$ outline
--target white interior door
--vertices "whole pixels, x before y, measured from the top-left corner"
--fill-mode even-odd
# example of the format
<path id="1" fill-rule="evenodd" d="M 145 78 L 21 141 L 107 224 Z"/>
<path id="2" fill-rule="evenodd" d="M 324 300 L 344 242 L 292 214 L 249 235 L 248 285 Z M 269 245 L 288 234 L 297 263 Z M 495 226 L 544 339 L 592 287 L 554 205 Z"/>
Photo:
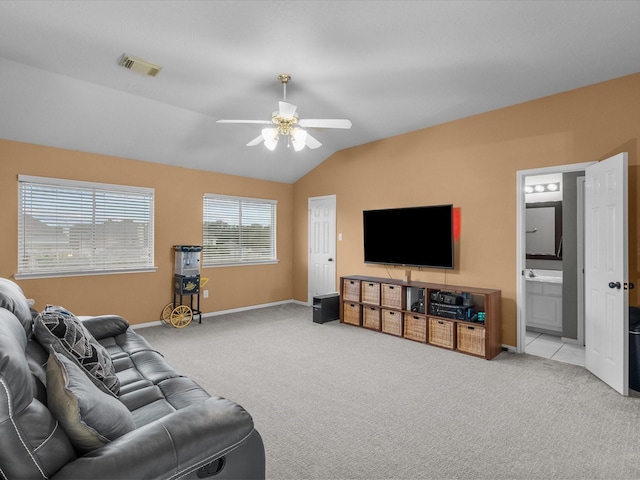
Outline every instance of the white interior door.
<path id="1" fill-rule="evenodd" d="M 628 287 L 627 156 L 625 152 L 586 168 L 585 201 L 585 367 L 622 395 L 628 395 Z"/>
<path id="2" fill-rule="evenodd" d="M 336 196 L 329 196 L 309 198 L 309 258 L 308 265 L 309 277 L 308 281 L 309 287 L 309 294 L 308 299 L 311 303 L 313 296 L 336 292 L 336 271 L 335 262 L 336 240 Z"/>

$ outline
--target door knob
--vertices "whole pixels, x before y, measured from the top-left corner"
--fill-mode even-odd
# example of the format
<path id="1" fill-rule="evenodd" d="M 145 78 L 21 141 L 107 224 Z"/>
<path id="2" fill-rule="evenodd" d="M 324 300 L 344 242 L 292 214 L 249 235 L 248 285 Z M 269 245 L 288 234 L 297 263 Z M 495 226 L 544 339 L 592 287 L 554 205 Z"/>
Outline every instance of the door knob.
<path id="1" fill-rule="evenodd" d="M 626 290 L 631 290 L 635 288 L 635 286 L 633 282 L 626 283 L 625 281 L 624 288 Z"/>
<path id="2" fill-rule="evenodd" d="M 620 289 L 621 287 L 621 286 L 620 282 L 609 282 L 608 287 L 614 289 Z"/>
<path id="3" fill-rule="evenodd" d="M 333 261 L 333 258 L 328 258 L 328 261 L 331 262 Z"/>

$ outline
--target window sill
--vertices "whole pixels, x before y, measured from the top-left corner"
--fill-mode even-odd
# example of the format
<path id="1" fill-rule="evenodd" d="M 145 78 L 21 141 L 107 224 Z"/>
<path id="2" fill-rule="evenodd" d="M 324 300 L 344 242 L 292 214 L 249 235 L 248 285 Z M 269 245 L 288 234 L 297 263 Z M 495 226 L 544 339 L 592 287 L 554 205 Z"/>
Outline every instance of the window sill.
<path id="1" fill-rule="evenodd" d="M 265 265 L 269 265 L 278 264 L 280 260 L 268 260 L 270 261 L 256 262 L 229 263 L 210 265 L 203 265 L 202 268 L 210 268 L 231 267 L 252 266 Z"/>
<path id="2" fill-rule="evenodd" d="M 19 280 L 50 278 L 70 277 L 81 276 L 111 275 L 115 275 L 137 273 L 154 273 L 157 271 L 157 267 L 148 267 L 148 268 L 117 270 L 118 269 L 111 270 L 89 271 L 65 272 L 34 273 L 22 273 L 14 274 L 14 279 Z"/>

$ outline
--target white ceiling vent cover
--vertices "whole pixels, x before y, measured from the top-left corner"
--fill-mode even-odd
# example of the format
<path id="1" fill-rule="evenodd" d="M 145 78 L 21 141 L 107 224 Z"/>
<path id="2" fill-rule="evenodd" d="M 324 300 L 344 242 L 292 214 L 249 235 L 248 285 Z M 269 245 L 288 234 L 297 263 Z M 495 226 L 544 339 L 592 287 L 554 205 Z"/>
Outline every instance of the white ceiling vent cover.
<path id="1" fill-rule="evenodd" d="M 159 73 L 162 67 L 143 60 L 126 54 L 123 54 L 119 62 L 119 65 L 123 66 L 123 67 L 141 74 L 154 77 Z"/>

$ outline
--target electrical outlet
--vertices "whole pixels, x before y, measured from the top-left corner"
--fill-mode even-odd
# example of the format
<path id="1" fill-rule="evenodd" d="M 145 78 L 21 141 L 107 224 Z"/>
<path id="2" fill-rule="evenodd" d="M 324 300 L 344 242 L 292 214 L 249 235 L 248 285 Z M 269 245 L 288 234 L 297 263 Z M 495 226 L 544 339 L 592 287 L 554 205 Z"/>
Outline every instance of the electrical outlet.
<path id="1" fill-rule="evenodd" d="M 208 298 L 209 294 L 208 290 L 203 290 L 203 296 L 204 298 Z"/>

